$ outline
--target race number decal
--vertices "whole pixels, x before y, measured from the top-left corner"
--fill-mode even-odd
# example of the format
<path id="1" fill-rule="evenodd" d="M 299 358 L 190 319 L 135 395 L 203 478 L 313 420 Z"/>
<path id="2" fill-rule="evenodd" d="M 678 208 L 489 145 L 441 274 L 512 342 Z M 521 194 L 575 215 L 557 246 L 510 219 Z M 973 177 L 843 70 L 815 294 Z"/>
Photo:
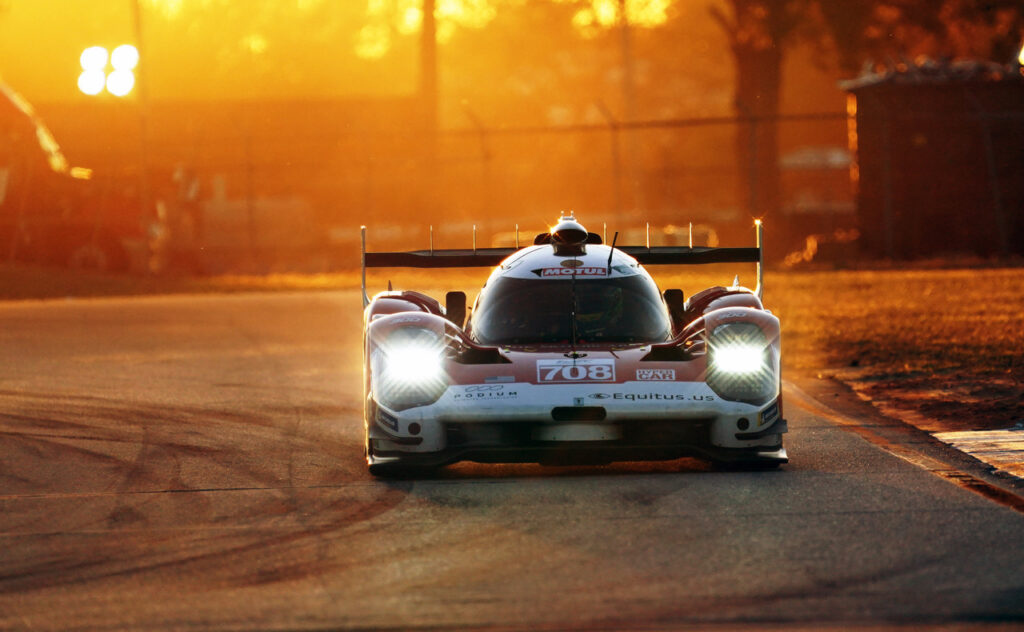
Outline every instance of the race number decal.
<path id="1" fill-rule="evenodd" d="M 543 383 L 615 382 L 615 371 L 614 360 L 608 359 L 553 359 L 549 360 L 537 360 L 537 381 Z"/>

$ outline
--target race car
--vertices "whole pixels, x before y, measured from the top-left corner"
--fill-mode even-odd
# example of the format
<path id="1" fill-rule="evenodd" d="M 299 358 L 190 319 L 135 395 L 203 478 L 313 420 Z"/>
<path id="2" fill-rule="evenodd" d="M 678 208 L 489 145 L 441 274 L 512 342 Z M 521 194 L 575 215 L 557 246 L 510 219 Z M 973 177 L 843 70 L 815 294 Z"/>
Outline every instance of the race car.
<path id="1" fill-rule="evenodd" d="M 756 248 L 659 247 L 607 245 L 569 213 L 524 248 L 367 252 L 365 226 L 361 237 L 364 316 L 364 405 L 365 455 L 370 473 L 377 476 L 412 475 L 462 460 L 487 463 L 596 464 L 695 457 L 730 466 L 772 468 L 789 461 L 781 439 L 786 431 L 780 384 L 780 323 L 762 304 L 763 278 L 762 226 L 756 222 Z M 389 289 L 369 299 L 366 293 L 366 268 L 383 267 L 445 268 L 494 266 L 467 315 L 465 292 L 447 292 L 444 305 L 421 292 Z M 711 287 L 684 300 L 681 289 L 660 290 L 643 265 L 721 263 L 756 263 L 757 289 L 732 285 Z"/>

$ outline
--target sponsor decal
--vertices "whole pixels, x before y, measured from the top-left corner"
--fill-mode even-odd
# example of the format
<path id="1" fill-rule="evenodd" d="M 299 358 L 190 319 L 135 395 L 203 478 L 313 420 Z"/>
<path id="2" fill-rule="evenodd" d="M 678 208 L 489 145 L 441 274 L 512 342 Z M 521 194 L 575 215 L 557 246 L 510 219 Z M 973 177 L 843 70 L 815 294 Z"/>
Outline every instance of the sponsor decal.
<path id="1" fill-rule="evenodd" d="M 573 276 L 580 277 L 606 277 L 608 273 L 607 268 L 603 267 L 592 267 L 564 268 L 560 267 L 558 268 L 544 268 L 532 270 L 534 273 L 543 278 L 560 277 L 569 277 Z"/>
<path id="2" fill-rule="evenodd" d="M 638 369 L 636 373 L 636 378 L 640 381 L 675 381 L 675 369 Z"/>
<path id="3" fill-rule="evenodd" d="M 767 408 L 758 415 L 758 427 L 770 425 L 778 419 L 779 415 L 779 410 L 778 399 L 777 401 Z"/>
<path id="4" fill-rule="evenodd" d="M 478 384 L 480 385 L 457 386 L 451 387 L 453 400 L 457 402 L 505 400 L 518 399 L 518 392 L 507 388 L 502 384 Z"/>
<path id="5" fill-rule="evenodd" d="M 608 399 L 630 401 L 681 401 L 710 402 L 715 400 L 715 396 L 705 395 L 694 395 L 650 392 L 648 393 L 594 393 L 587 396 L 592 399 Z"/>
<path id="6" fill-rule="evenodd" d="M 487 376 L 484 381 L 489 384 L 494 383 L 510 383 L 515 382 L 515 376 Z"/>
<path id="7" fill-rule="evenodd" d="M 615 372 L 614 359 L 545 359 L 537 361 L 537 381 L 544 383 L 572 383 L 595 382 L 615 382 Z"/>
<path id="8" fill-rule="evenodd" d="M 560 266 L 567 268 L 578 268 L 584 265 L 583 262 L 576 259 L 568 259 L 561 261 Z"/>

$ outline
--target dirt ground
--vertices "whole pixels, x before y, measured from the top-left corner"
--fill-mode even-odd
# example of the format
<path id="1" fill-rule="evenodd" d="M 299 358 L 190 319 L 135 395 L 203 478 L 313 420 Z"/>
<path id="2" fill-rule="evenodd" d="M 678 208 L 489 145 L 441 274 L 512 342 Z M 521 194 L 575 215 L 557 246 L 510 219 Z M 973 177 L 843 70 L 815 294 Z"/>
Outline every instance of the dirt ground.
<path id="1" fill-rule="evenodd" d="M 1024 267 L 899 270 L 767 271 L 764 304 L 782 319 L 785 372 L 840 379 L 885 412 L 930 431 L 1006 429 L 1024 421 Z M 358 272 L 315 275 L 233 276 L 203 278 L 140 278 L 0 265 L 0 300 L 90 296 L 304 289 L 350 289 L 360 286 Z M 417 289 L 441 298 L 446 289 L 464 289 L 471 301 L 488 270 L 422 271 L 371 272 L 368 282 L 371 294 L 385 288 L 390 279 L 398 289 Z M 737 266 L 703 266 L 651 270 L 662 287 L 680 287 L 688 296 L 710 285 L 729 285 L 733 280 Z M 740 284 L 754 286 L 753 270 L 739 265 Z"/>

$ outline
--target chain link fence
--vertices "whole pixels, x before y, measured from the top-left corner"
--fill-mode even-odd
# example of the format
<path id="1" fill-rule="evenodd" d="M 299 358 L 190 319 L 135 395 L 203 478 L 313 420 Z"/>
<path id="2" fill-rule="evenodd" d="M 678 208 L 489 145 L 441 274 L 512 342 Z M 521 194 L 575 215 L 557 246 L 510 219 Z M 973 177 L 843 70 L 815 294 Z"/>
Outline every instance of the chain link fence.
<path id="1" fill-rule="evenodd" d="M 683 229 L 694 223 L 698 241 L 717 240 L 724 245 L 748 243 L 753 216 L 763 216 L 773 257 L 803 248 L 806 236 L 854 227 L 846 113 L 780 117 L 774 121 L 728 117 L 620 123 L 596 107 L 584 124 L 525 127 L 488 127 L 467 110 L 465 127 L 424 134 L 409 102 L 369 101 L 362 103 L 269 103 L 155 108 L 150 113 L 146 152 L 153 197 L 166 212 L 166 266 L 201 272 L 297 270 L 313 271 L 357 267 L 359 225 L 367 225 L 371 249 L 426 248 L 429 227 L 434 226 L 435 247 L 469 247 L 475 225 L 478 246 L 512 245 L 517 224 L 524 239 L 544 230 L 561 213 L 572 209 L 592 230 L 621 231 L 619 244 L 642 243 L 649 223 L 652 245 L 683 239 Z M 778 204 L 756 208 L 757 190 L 774 176 L 746 158 L 757 153 L 754 126 L 776 124 L 778 132 Z M 137 146 L 92 142 L 103 150 L 84 159 L 111 165 L 138 160 Z M 105 126 L 107 134 L 138 138 L 129 115 Z M 78 130 L 75 141 L 81 145 L 89 130 Z"/>

